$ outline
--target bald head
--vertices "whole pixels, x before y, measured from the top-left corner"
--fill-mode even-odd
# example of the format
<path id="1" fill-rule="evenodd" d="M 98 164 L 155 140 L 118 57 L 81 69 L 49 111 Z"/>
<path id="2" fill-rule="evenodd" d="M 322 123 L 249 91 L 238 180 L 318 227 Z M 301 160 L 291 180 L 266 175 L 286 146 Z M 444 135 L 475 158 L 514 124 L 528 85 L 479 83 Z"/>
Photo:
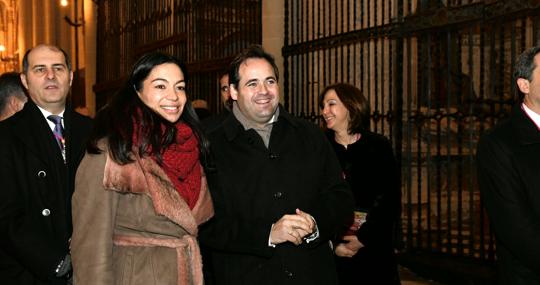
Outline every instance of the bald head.
<path id="1" fill-rule="evenodd" d="M 29 67 L 29 57 L 32 52 L 36 50 L 43 49 L 48 49 L 51 51 L 57 52 L 61 52 L 63 54 L 64 58 L 64 62 L 67 67 L 69 71 L 72 71 L 72 66 L 70 58 L 66 52 L 62 49 L 56 46 L 52 45 L 45 44 L 41 44 L 27 50 L 23 58 L 23 74 L 27 74 Z"/>

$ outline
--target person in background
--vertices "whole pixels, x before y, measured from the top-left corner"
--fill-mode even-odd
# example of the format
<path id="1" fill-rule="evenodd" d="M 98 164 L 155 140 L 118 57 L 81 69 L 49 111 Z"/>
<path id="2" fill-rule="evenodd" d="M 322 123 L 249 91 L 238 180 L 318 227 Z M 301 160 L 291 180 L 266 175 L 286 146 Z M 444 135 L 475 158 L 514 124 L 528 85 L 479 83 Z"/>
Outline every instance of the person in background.
<path id="1" fill-rule="evenodd" d="M 328 242 L 352 215 L 352 196 L 342 176 L 336 156 L 319 128 L 311 123 L 294 117 L 285 111 L 279 104 L 278 70 L 272 57 L 259 46 L 252 46 L 237 56 L 231 64 L 229 76 L 231 97 L 234 101 L 232 111 L 217 128 L 208 132 L 215 169 L 208 173 L 209 188 L 213 198 L 216 211 L 214 218 L 201 228 L 201 243 L 212 250 L 213 273 L 216 284 L 304 284 L 308 285 L 319 284 L 331 285 L 337 283 L 333 253 Z"/>
<path id="2" fill-rule="evenodd" d="M 208 143 L 201 130 L 194 110 L 187 99 L 186 88 L 186 68 L 177 58 L 163 53 L 155 52 L 143 56 L 136 62 L 125 85 L 96 116 L 96 126 L 88 144 L 87 152 L 77 172 L 75 190 L 72 201 L 73 209 L 73 235 L 71 243 L 75 284 L 203 284 L 202 265 L 197 239 L 198 226 L 208 220 L 213 214 L 212 202 L 207 189 L 204 167 L 208 151 Z"/>
<path id="3" fill-rule="evenodd" d="M 20 78 L 20 74 L 16 72 L 7 72 L 0 75 L 0 121 L 3 121 L 22 109 L 24 105 L 28 100 L 26 95 Z"/>
<path id="4" fill-rule="evenodd" d="M 231 97 L 229 83 L 229 76 L 228 71 L 221 73 L 218 80 L 221 98 L 222 103 L 224 108 L 222 112 L 226 113 L 227 115 L 232 109 L 232 103 L 233 101 Z"/>
<path id="5" fill-rule="evenodd" d="M 205 100 L 201 99 L 195 99 L 197 100 L 193 100 L 192 103 L 191 103 L 200 121 L 201 121 L 211 116 L 212 115 L 208 108 L 208 104 Z"/>
<path id="6" fill-rule="evenodd" d="M 229 86 L 229 76 L 227 72 L 223 73 L 219 73 L 218 82 L 219 91 L 221 96 L 221 100 L 223 107 L 221 111 L 217 114 L 210 116 L 205 117 L 202 121 L 203 126 L 206 131 L 210 131 L 220 126 L 225 118 L 229 115 L 232 109 L 232 104 L 233 100 L 231 98 Z"/>
<path id="7" fill-rule="evenodd" d="M 491 130 L 481 137 L 477 150 L 478 180 L 482 197 L 496 241 L 498 280 L 499 284 L 510 284 L 514 285 L 531 284 L 540 284 L 540 245 L 538 241 L 540 234 L 540 79 L 540 47 L 534 47 L 525 51 L 518 57 L 514 69 L 513 79 L 517 87 L 518 101 L 514 104 L 509 118 L 500 122 Z"/>
<path id="8" fill-rule="evenodd" d="M 359 89 L 351 85 L 343 83 L 338 83 L 324 88 L 319 97 L 319 103 L 327 130 L 327 136 L 330 141 L 343 169 L 343 175 L 350 186 L 354 196 L 355 206 L 354 223 L 345 232 L 341 238 L 334 243 L 335 249 L 337 268 L 341 284 L 400 284 L 396 258 L 394 250 L 394 232 L 400 215 L 401 199 L 398 171 L 397 165 L 390 142 L 383 136 L 369 131 L 370 116 L 369 105 Z"/>
<path id="9" fill-rule="evenodd" d="M 92 124 L 91 119 L 75 112 L 67 102 L 73 76 L 71 62 L 66 52 L 55 46 L 41 44 L 27 51 L 23 58 L 23 71 L 20 78 L 30 98 L 21 111 L 4 121 L 0 122 L 0 180 L 2 184 L 0 194 L 0 256 L 0 284 L 66 284 L 70 278 L 71 266 L 69 251 L 69 241 L 72 232 L 71 215 L 71 201 L 75 172 L 84 152 L 84 146 Z"/>

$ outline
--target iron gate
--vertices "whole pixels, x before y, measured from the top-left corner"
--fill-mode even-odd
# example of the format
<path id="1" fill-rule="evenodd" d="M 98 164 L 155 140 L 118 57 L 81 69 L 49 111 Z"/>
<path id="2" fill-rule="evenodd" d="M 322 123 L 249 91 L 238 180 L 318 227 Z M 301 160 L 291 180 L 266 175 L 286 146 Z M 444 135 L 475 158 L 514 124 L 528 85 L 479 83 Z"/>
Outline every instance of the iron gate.
<path id="1" fill-rule="evenodd" d="M 285 6 L 284 87 L 285 106 L 294 114 L 318 122 L 320 113 L 317 104 L 317 96 L 324 87 L 335 82 L 348 82 L 360 88 L 371 104 L 371 129 L 391 138 L 401 169 L 403 202 L 402 221 L 403 238 L 406 252 L 419 251 L 470 258 L 484 262 L 494 261 L 494 244 L 480 198 L 476 178 L 475 150 L 479 136 L 499 120 L 508 115 L 513 101 L 514 85 L 510 79 L 515 58 L 526 48 L 539 44 L 540 1 L 452 0 L 440 1 L 412 0 L 285 0 Z"/>
<path id="2" fill-rule="evenodd" d="M 134 61 L 144 53 L 157 50 L 173 54 L 186 62 L 188 71 L 188 96 L 192 99 L 200 98 L 208 101 L 210 110 L 214 112 L 221 109 L 222 105 L 219 101 L 218 74 L 227 68 L 233 57 L 249 44 L 261 44 L 261 0 L 160 0 L 98 0 L 97 82 L 94 88 L 96 95 L 96 107 L 100 108 L 125 79 Z"/>

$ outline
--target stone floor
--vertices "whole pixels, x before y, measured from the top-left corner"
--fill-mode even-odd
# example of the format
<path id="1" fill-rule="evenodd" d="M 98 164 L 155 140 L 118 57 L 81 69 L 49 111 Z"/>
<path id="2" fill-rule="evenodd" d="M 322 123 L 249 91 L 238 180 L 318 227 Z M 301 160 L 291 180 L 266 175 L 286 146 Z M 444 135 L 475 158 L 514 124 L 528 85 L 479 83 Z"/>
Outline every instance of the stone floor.
<path id="1" fill-rule="evenodd" d="M 400 270 L 401 285 L 443 285 L 445 284 L 440 283 L 430 280 L 425 279 L 419 276 L 405 267 L 401 266 L 400 265 L 399 271 Z"/>

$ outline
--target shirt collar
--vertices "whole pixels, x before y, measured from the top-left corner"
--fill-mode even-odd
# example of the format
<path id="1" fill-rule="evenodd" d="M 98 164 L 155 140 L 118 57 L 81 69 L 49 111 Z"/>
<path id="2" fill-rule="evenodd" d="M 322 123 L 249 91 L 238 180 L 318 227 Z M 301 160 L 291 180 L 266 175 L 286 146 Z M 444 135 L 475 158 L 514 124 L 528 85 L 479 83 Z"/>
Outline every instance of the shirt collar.
<path id="1" fill-rule="evenodd" d="M 538 114 L 530 109 L 531 108 L 527 107 L 525 103 L 523 103 L 521 104 L 522 108 L 531 120 L 535 123 L 536 127 L 540 130 L 540 114 Z"/>
<path id="2" fill-rule="evenodd" d="M 46 120 L 46 121 L 51 129 L 52 130 L 54 130 L 55 125 L 54 124 L 51 120 L 47 119 L 48 117 L 48 116 L 52 115 L 52 113 L 42 108 L 36 104 L 36 105 Z M 62 117 L 62 126 L 64 126 L 64 115 L 65 109 L 58 114 L 58 116 Z"/>
<path id="3" fill-rule="evenodd" d="M 36 105 L 39 109 L 45 118 L 46 118 L 50 115 L 52 115 L 52 113 L 42 108 L 36 104 Z M 57 115 L 63 118 L 64 112 L 66 110 L 63 110 Z"/>

